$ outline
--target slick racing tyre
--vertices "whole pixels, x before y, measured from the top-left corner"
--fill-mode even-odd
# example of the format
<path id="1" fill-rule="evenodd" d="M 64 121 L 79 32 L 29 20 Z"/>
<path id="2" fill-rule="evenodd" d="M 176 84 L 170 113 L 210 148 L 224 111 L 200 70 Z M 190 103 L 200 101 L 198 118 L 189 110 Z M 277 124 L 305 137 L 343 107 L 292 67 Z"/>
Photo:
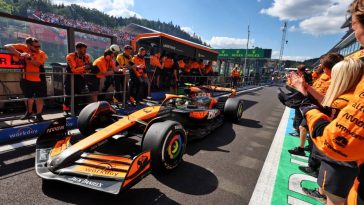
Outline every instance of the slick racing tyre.
<path id="1" fill-rule="evenodd" d="M 113 123 L 114 121 L 112 115 L 116 113 L 116 112 L 107 101 L 99 101 L 99 102 L 95 102 L 88 105 L 84 108 L 81 111 L 79 115 L 77 125 L 80 132 L 84 137 L 86 137 L 96 132 L 96 129 L 105 127 Z"/>
<path id="2" fill-rule="evenodd" d="M 185 152 L 186 145 L 187 141 L 187 137 L 185 131 L 180 123 L 173 121 L 169 121 L 159 122 L 152 124 L 145 134 L 142 144 L 142 151 L 151 151 L 151 163 L 152 171 L 158 173 L 164 172 L 168 172 L 174 169 L 182 162 L 182 158 Z"/>
<path id="3" fill-rule="evenodd" d="M 243 101 L 237 98 L 228 98 L 226 102 L 224 108 L 224 116 L 229 120 L 233 122 L 236 122 L 240 120 L 242 116 L 243 112 Z"/>

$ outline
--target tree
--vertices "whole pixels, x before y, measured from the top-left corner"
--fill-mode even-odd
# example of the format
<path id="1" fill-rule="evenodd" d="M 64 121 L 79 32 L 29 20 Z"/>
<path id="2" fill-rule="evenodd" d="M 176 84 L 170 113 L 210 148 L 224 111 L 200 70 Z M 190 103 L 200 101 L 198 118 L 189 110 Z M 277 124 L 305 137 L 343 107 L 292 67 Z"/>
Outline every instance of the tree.
<path id="1" fill-rule="evenodd" d="M 12 5 L 7 3 L 3 0 L 0 0 L 0 12 L 9 13 L 7 14 L 12 14 L 13 9 Z"/>

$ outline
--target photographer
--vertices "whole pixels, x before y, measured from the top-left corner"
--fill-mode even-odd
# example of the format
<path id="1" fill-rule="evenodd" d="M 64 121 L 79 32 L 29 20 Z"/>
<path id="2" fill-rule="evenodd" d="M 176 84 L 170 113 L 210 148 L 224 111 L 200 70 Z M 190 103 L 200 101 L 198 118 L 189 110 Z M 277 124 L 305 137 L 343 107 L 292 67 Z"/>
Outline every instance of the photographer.
<path id="1" fill-rule="evenodd" d="M 41 97 L 46 97 L 47 93 L 46 84 L 45 74 L 39 74 L 45 72 L 44 64 L 48 57 L 46 53 L 40 49 L 40 44 L 37 39 L 32 37 L 27 37 L 25 43 L 26 44 L 9 44 L 4 46 L 7 50 L 25 62 L 24 73 L 22 74 L 22 78 L 20 82 L 20 86 L 22 90 L 25 97 L 28 98 L 26 102 L 26 106 L 27 110 L 25 114 L 21 119 L 22 120 L 28 119 L 32 116 L 33 112 L 33 105 L 35 101 L 36 107 L 36 121 L 43 121 L 42 114 L 43 106 L 44 104 L 42 99 L 38 99 Z"/>
<path id="2" fill-rule="evenodd" d="M 83 75 L 85 73 L 90 72 L 91 66 L 91 59 L 87 51 L 87 45 L 81 42 L 77 42 L 75 46 L 76 48 L 76 52 L 71 53 L 66 56 L 67 65 L 66 70 L 67 74 L 65 78 L 64 84 L 65 90 L 66 95 L 71 95 L 71 83 L 72 73 L 74 76 L 74 94 L 81 94 L 85 89 L 86 84 L 85 79 Z M 63 109 L 65 117 L 69 115 L 71 98 L 67 96 L 64 100 Z M 79 105 L 80 98 L 75 98 L 75 106 Z"/>

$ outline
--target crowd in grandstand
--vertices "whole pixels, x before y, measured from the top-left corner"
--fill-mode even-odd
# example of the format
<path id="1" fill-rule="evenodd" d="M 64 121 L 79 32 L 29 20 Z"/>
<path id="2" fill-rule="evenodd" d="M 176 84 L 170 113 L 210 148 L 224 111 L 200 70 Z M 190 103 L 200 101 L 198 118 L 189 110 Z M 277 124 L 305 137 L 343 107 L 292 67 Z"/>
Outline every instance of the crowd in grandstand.
<path id="1" fill-rule="evenodd" d="M 104 34 L 116 36 L 118 44 L 124 45 L 126 44 L 130 44 L 130 42 L 135 36 L 133 34 L 108 27 L 92 23 L 89 22 L 83 19 L 72 19 L 64 17 L 64 16 L 51 13 L 45 13 L 38 10 L 36 11 L 29 11 L 28 15 L 29 17 L 44 21 L 50 23 L 58 24 L 71 27 L 77 28 L 81 28 L 81 29 L 94 32 Z"/>

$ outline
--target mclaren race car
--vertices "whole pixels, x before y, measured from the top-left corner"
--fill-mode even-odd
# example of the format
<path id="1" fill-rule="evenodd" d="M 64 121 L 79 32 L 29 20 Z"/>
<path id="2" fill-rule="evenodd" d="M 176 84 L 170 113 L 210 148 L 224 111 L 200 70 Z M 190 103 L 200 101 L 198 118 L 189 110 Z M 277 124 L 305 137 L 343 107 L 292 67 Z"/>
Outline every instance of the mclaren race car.
<path id="1" fill-rule="evenodd" d="M 224 120 L 238 121 L 241 117 L 243 112 L 243 101 L 235 97 L 235 89 L 202 86 L 186 88 L 186 95 L 172 95 L 168 94 L 162 103 L 149 100 L 146 101 L 147 106 L 129 115 L 123 116 L 117 114 L 110 104 L 104 101 L 89 104 L 79 114 L 77 125 L 81 135 L 72 135 L 67 132 L 64 118 L 54 121 L 36 141 L 36 173 L 45 180 L 57 180 L 113 194 L 117 194 L 122 190 L 129 188 L 151 172 L 167 172 L 176 168 L 181 162 L 186 148 L 187 140 L 205 137 L 212 131 L 223 124 Z M 231 91 L 230 96 L 214 98 L 211 94 L 212 91 Z M 124 142 L 133 141 L 136 149 L 130 149 L 130 144 Z"/>

